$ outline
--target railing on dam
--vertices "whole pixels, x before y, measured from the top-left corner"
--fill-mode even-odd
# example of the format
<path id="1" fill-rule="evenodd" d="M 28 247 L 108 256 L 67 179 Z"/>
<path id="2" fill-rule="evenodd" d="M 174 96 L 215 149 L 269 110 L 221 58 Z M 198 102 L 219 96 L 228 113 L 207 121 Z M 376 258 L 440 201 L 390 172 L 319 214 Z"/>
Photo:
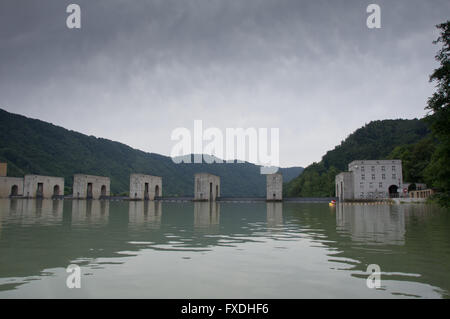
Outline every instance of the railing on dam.
<path id="1" fill-rule="evenodd" d="M 244 202 L 262 202 L 266 201 L 266 198 L 264 197 L 220 197 L 216 200 L 219 202 L 231 202 L 235 203 Z"/>
<path id="2" fill-rule="evenodd" d="M 282 202 L 310 203 L 322 203 L 329 202 L 333 200 L 338 200 L 338 197 L 287 197 L 283 198 Z M 219 197 L 215 200 L 218 202 L 240 203 L 249 202 L 265 202 L 267 197 Z M 184 196 L 182 197 L 155 197 L 155 201 L 170 202 L 189 202 L 194 201 L 194 197 Z M 126 201 L 133 200 L 126 196 L 102 196 L 99 200 L 120 201 Z M 65 196 L 57 196 L 52 199 L 64 199 L 73 200 L 72 195 L 67 195 Z M 22 196 L 16 196 L 13 198 L 25 198 Z"/>
<path id="3" fill-rule="evenodd" d="M 317 202 L 318 203 L 329 202 L 333 200 L 337 201 L 339 199 L 336 197 L 288 197 L 283 199 L 284 202 L 304 202 L 313 203 Z"/>

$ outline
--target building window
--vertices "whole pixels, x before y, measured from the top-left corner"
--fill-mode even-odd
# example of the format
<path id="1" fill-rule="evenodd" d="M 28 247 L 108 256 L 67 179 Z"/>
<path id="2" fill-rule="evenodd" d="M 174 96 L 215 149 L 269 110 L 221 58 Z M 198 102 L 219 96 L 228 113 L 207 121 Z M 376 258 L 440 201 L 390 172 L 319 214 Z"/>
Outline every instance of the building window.
<path id="1" fill-rule="evenodd" d="M 396 167 L 394 166 L 392 166 L 392 171 L 396 171 Z"/>
<path id="2" fill-rule="evenodd" d="M 371 166 L 371 171 L 374 172 L 375 170 L 375 166 Z"/>
<path id="3" fill-rule="evenodd" d="M 360 182 L 360 188 L 364 188 L 364 182 Z"/>
<path id="4" fill-rule="evenodd" d="M 392 179 L 396 179 L 396 174 L 392 174 Z"/>
<path id="5" fill-rule="evenodd" d="M 373 181 L 374 179 L 375 181 L 375 174 L 373 174 L 371 176 Z"/>
<path id="6" fill-rule="evenodd" d="M 382 188 L 383 186 L 382 182 L 379 182 L 379 188 Z"/>
<path id="7" fill-rule="evenodd" d="M 361 192 L 360 197 L 363 198 L 364 196 L 364 192 Z"/>
<path id="8" fill-rule="evenodd" d="M 373 188 L 373 183 L 370 183 L 369 186 L 371 188 Z"/>
<path id="9" fill-rule="evenodd" d="M 362 180 L 365 180 L 365 174 L 362 174 L 361 177 Z"/>
<path id="10" fill-rule="evenodd" d="M 382 174 L 382 179 L 385 180 L 386 179 L 386 175 L 384 174 Z"/>
<path id="11" fill-rule="evenodd" d="M 381 169 L 383 171 L 385 171 L 385 166 L 382 166 Z"/>
<path id="12" fill-rule="evenodd" d="M 365 171 L 365 167 L 363 166 L 361 166 L 361 171 L 364 172 Z"/>

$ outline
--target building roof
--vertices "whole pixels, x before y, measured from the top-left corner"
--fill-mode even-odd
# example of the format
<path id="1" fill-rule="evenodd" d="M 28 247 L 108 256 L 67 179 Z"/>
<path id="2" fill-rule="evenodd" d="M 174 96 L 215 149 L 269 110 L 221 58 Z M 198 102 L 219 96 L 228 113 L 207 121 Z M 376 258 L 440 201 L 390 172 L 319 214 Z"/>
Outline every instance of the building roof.
<path id="1" fill-rule="evenodd" d="M 109 181 L 110 177 L 102 176 L 91 175 L 79 173 L 78 174 L 74 174 L 74 177 L 79 176 L 90 177 L 97 178 L 108 179 Z"/>
<path id="2" fill-rule="evenodd" d="M 151 175 L 138 173 L 134 173 L 129 175 L 131 176 L 129 177 L 134 176 L 141 176 L 145 177 L 158 178 L 163 178 L 160 176 Z"/>
<path id="3" fill-rule="evenodd" d="M 364 165 L 382 165 L 397 164 L 401 164 L 401 160 L 397 159 L 393 159 L 389 160 L 354 160 L 348 164 L 349 166 L 349 167 L 355 164 Z"/>
<path id="4" fill-rule="evenodd" d="M 49 176 L 34 174 L 28 174 L 24 176 L 24 178 L 31 177 L 36 177 L 51 178 L 64 179 L 64 177 L 58 176 Z"/>
<path id="5" fill-rule="evenodd" d="M 219 177 L 219 176 L 209 173 L 203 172 L 199 172 L 201 173 L 195 173 L 195 176 L 200 175 L 206 175 L 210 176 Z"/>

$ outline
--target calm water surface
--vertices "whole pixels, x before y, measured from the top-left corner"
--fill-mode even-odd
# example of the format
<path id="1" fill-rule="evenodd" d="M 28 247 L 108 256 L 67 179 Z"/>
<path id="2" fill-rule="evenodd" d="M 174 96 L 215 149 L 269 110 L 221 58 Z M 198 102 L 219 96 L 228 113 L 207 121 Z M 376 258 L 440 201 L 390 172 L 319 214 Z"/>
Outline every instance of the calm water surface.
<path id="1" fill-rule="evenodd" d="M 450 294 L 450 212 L 431 205 L 349 205 L 330 207 L 326 204 L 272 203 L 180 203 L 26 200 L 0 200 L 0 298 L 34 297 L 45 298 L 259 298 L 448 298 Z M 67 274 L 66 267 L 70 264 L 81 265 L 81 289 L 69 289 L 66 285 Z M 368 264 L 378 264 L 382 272 L 380 289 L 369 289 L 366 284 Z"/>

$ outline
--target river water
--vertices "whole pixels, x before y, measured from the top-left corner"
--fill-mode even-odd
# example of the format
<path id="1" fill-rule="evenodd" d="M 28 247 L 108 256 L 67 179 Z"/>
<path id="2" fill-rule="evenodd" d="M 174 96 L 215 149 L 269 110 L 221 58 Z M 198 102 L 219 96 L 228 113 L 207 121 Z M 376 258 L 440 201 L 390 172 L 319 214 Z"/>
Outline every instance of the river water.
<path id="1" fill-rule="evenodd" d="M 0 199 L 0 298 L 448 298 L 450 294 L 450 211 L 431 205 L 420 204 L 386 205 L 340 205 L 333 207 L 320 203 L 224 203 L 95 201 Z M 66 279 L 73 274 L 65 270 L 71 263 L 80 266 L 80 288 L 68 288 Z M 378 265 L 381 271 L 379 288 L 369 288 L 367 284 L 368 268 L 372 264 Z"/>

